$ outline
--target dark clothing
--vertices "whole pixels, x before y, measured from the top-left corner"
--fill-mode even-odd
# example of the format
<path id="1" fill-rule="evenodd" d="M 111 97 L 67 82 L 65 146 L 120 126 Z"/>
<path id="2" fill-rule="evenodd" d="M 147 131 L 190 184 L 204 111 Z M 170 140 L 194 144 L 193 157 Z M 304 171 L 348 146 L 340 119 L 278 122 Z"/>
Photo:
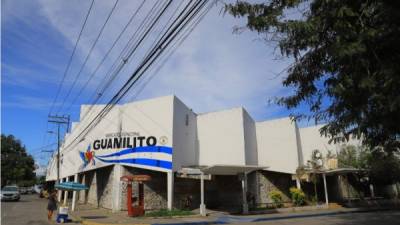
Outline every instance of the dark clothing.
<path id="1" fill-rule="evenodd" d="M 53 211 L 57 209 L 57 201 L 55 197 L 50 195 L 49 198 L 48 203 L 47 210 Z"/>

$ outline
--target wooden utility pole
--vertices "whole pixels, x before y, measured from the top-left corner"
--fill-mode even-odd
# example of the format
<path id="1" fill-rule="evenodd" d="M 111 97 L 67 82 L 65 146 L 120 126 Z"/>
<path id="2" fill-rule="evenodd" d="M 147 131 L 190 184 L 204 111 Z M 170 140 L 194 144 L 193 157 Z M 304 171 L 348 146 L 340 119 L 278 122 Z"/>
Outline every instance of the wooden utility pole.
<path id="1" fill-rule="evenodd" d="M 69 116 L 65 116 L 49 115 L 48 118 L 48 122 L 57 124 L 57 182 L 55 183 L 60 183 L 60 125 L 66 124 L 67 126 L 67 133 L 69 130 L 70 117 Z"/>

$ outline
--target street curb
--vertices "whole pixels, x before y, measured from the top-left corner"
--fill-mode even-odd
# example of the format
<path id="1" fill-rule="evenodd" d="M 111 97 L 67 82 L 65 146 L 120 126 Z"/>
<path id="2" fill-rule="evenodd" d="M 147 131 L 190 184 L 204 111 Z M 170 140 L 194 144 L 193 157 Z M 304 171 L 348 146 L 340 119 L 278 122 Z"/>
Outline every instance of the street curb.
<path id="1" fill-rule="evenodd" d="M 229 217 L 229 216 L 221 218 L 217 218 L 217 220 L 211 221 L 184 222 L 174 223 L 118 223 L 118 225 L 205 225 L 224 224 L 228 224 L 240 222 L 256 222 L 271 221 L 289 219 L 303 218 L 316 217 L 328 216 L 344 214 L 361 213 L 384 211 L 399 210 L 395 208 L 375 208 L 373 209 L 365 209 L 343 210 L 339 210 L 332 212 L 311 213 L 307 213 L 295 215 L 277 215 L 272 217 L 254 218 L 244 218 L 236 217 L 238 220 L 235 221 L 235 217 Z M 84 225 L 100 225 L 117 224 L 115 223 L 101 223 L 85 220 L 79 217 L 71 216 L 75 222 L 79 222 Z"/>

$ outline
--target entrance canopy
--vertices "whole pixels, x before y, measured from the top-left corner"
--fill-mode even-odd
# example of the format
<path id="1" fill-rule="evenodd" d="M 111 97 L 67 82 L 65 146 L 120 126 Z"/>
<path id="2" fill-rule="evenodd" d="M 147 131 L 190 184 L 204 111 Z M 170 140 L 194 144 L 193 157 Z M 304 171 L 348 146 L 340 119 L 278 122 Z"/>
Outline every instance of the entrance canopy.
<path id="1" fill-rule="evenodd" d="M 264 166 L 246 165 L 225 165 L 219 164 L 217 165 L 208 166 L 196 167 L 197 168 L 189 167 L 183 168 L 177 172 L 181 174 L 194 175 L 198 175 L 202 174 L 207 175 L 235 175 L 252 172 L 252 171 L 265 169 L 269 167 Z"/>
<path id="2" fill-rule="evenodd" d="M 205 174 L 218 175 L 235 175 L 252 172 L 252 171 L 259 170 L 267 168 L 268 167 L 263 166 L 247 165 L 215 165 L 199 169 Z"/>

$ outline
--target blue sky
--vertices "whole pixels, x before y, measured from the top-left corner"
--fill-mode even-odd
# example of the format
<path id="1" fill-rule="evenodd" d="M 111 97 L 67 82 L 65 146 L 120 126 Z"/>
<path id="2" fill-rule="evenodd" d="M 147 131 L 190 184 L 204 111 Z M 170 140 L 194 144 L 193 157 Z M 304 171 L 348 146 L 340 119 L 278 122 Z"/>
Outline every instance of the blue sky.
<path id="1" fill-rule="evenodd" d="M 245 31 L 240 34 L 233 34 L 233 27 L 243 25 L 243 21 L 220 13 L 222 5 L 216 5 L 156 75 L 135 99 L 143 99 L 166 95 L 175 94 L 196 112 L 201 113 L 240 106 L 244 106 L 257 121 L 287 116 L 290 112 L 281 107 L 268 104 L 268 99 L 288 94 L 291 90 L 282 87 L 281 83 L 286 74 L 273 78 L 290 63 L 291 59 L 280 59 L 275 53 L 274 45 L 265 43 L 256 33 Z M 84 17 L 90 4 L 89 0 L 54 1 L 48 0 L 3 0 L 2 5 L 2 21 L 1 25 L 2 37 L 1 79 L 2 95 L 1 126 L 3 134 L 12 134 L 22 141 L 30 152 L 40 164 L 46 164 L 49 154 L 40 152 L 39 147 L 54 143 L 56 138 L 52 135 L 45 135 L 46 130 L 55 129 L 51 124 L 48 128 L 46 122 L 48 113 L 72 50 Z M 87 64 L 71 96 L 81 87 L 127 21 L 129 16 L 138 6 L 138 1 L 120 0 L 112 17 Z M 65 94 L 88 51 L 92 42 L 107 14 L 113 5 L 113 1 L 96 0 L 73 62 L 61 94 Z M 59 112 L 72 115 L 73 121 L 77 120 L 80 104 L 88 103 L 91 96 L 108 67 L 128 39 L 128 35 L 121 37 L 121 43 L 117 45 L 104 67 L 100 69 L 89 86 L 67 112 Z M 113 85 L 109 92 L 109 95 L 120 86 L 134 66 L 128 66 L 123 71 L 121 76 Z M 131 101 L 133 97 L 128 95 L 123 101 Z M 152 1 L 148 1 L 143 9 L 150 6 Z M 143 18 L 144 14 L 139 13 L 137 18 Z M 127 32 L 133 32 L 134 25 Z M 68 105 L 73 99 L 67 99 Z M 54 106 L 60 106 L 59 100 Z"/>

